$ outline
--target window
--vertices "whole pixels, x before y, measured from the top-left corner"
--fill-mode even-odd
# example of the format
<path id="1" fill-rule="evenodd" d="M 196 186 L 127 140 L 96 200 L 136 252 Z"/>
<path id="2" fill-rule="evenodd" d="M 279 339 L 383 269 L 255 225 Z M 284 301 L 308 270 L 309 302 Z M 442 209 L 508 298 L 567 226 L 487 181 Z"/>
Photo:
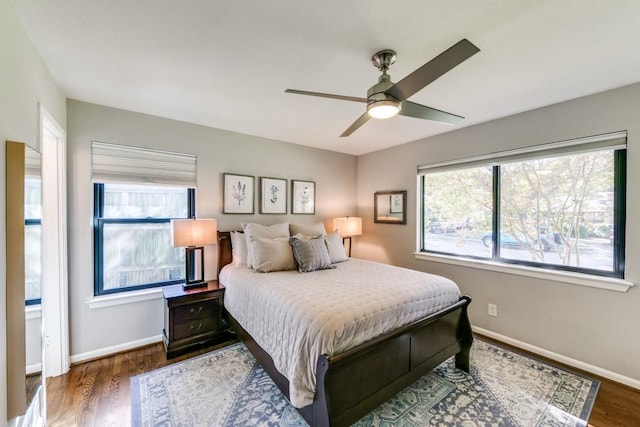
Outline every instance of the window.
<path id="1" fill-rule="evenodd" d="M 183 248 L 171 247 L 170 218 L 188 218 L 195 215 L 195 190 L 182 187 L 112 183 L 94 183 L 94 195 L 95 295 L 99 295 L 178 283 L 185 280 L 185 254 Z"/>
<path id="2" fill-rule="evenodd" d="M 617 134 L 600 137 L 545 145 L 517 152 L 498 153 L 490 159 L 472 159 L 463 162 L 419 167 L 422 195 L 421 236 L 421 251 L 493 260 L 501 262 L 620 278 L 624 278 L 624 243 L 626 138 Z"/>
<path id="3" fill-rule="evenodd" d="M 92 177 L 94 184 L 94 294 L 98 295 L 166 285 L 185 281 L 184 249 L 171 247 L 170 219 L 175 218 L 189 218 L 195 216 L 195 192 L 197 171 L 195 155 L 157 150 L 92 141 Z"/>

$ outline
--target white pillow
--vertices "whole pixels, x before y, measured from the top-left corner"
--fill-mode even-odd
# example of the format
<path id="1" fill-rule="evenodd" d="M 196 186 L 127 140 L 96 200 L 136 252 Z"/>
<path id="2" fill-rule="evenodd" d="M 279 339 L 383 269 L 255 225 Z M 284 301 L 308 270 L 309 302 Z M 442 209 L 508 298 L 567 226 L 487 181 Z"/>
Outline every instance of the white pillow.
<path id="1" fill-rule="evenodd" d="M 245 238 L 243 233 L 234 231 L 230 233 L 231 235 L 232 250 L 233 260 L 233 264 L 240 267 L 247 267 L 247 247 Z"/>
<path id="2" fill-rule="evenodd" d="M 324 236 L 324 238 L 328 251 L 330 259 L 332 264 L 345 261 L 348 259 L 345 250 L 342 238 L 339 235 L 337 231 Z"/>
<path id="3" fill-rule="evenodd" d="M 253 256 L 253 263 L 255 271 L 266 273 L 274 271 L 285 271 L 298 269 L 295 261 L 292 249 L 289 243 L 289 238 L 285 237 L 272 238 L 256 237 L 251 237 L 251 244 Z"/>
<path id="4" fill-rule="evenodd" d="M 289 224 L 291 237 L 297 234 L 301 234 L 307 237 L 314 237 L 327 234 L 323 222 L 319 222 L 314 224 Z"/>
<path id="5" fill-rule="evenodd" d="M 251 245 L 251 237 L 264 237 L 266 238 L 289 237 L 289 223 L 281 223 L 268 226 L 252 223 L 240 224 L 243 228 L 247 249 L 247 265 L 254 269 L 252 248 Z"/>

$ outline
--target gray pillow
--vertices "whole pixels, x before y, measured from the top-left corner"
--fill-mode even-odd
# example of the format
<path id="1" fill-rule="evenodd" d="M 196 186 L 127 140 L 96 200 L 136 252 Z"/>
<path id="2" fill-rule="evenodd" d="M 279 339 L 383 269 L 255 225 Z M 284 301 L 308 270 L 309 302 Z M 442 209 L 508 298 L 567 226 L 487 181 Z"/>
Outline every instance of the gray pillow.
<path id="1" fill-rule="evenodd" d="M 295 258 L 298 263 L 298 268 L 299 272 L 311 272 L 316 270 L 336 268 L 331 263 L 328 251 L 323 236 L 316 238 L 307 239 L 291 238 L 289 241 L 293 249 L 293 253 Z"/>

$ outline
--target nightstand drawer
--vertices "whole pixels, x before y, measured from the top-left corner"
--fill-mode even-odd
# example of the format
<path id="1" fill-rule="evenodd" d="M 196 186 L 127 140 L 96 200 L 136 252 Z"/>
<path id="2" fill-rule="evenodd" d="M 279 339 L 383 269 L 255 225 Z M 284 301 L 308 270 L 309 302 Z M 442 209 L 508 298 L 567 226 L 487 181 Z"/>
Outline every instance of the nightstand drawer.
<path id="1" fill-rule="evenodd" d="M 176 323 L 183 322 L 204 317 L 209 317 L 216 316 L 218 311 L 220 310 L 220 301 L 216 298 L 182 306 L 176 307 L 174 313 L 174 322 Z"/>
<path id="2" fill-rule="evenodd" d="M 217 325 L 215 318 L 207 317 L 202 318 L 174 325 L 174 339 L 178 340 L 184 338 L 207 333 L 213 331 Z"/>

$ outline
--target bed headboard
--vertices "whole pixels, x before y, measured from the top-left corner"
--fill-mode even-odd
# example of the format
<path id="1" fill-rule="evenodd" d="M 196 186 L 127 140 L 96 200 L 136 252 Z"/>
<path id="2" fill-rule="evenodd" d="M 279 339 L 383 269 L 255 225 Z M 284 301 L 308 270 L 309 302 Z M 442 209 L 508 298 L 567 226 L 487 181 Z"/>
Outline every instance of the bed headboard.
<path id="1" fill-rule="evenodd" d="M 217 239 L 218 265 L 218 278 L 221 270 L 224 266 L 231 263 L 233 259 L 232 253 L 231 236 L 230 231 L 219 231 Z"/>

